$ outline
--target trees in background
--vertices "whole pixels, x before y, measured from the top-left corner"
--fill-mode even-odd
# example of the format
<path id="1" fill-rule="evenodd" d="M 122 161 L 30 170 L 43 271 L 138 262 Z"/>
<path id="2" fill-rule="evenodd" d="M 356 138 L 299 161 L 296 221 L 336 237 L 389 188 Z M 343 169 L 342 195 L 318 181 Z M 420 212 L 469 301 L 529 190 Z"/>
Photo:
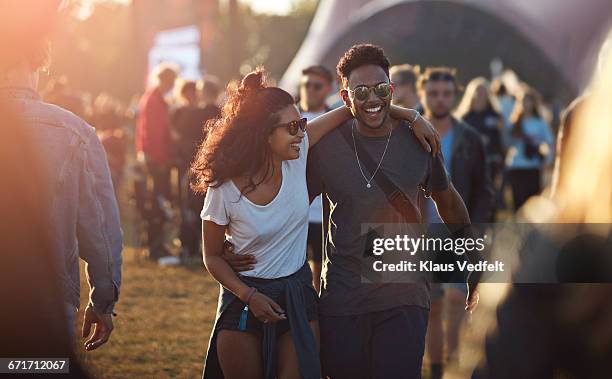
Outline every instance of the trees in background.
<path id="1" fill-rule="evenodd" d="M 142 92 L 145 82 L 146 50 L 135 48 L 141 37 L 136 30 L 133 8 L 128 3 L 109 0 L 99 0 L 89 3 L 88 11 L 84 13 L 82 5 L 77 1 L 68 3 L 61 14 L 52 49 L 49 76 L 42 78 L 42 87 L 48 79 L 65 76 L 70 86 L 83 92 L 95 94 L 105 91 L 127 102 L 135 94 Z M 250 8 L 236 1 L 220 2 L 210 53 L 203 57 L 203 69 L 227 81 L 236 78 L 258 65 L 263 64 L 275 79 L 280 77 L 299 48 L 314 14 L 318 0 L 299 0 L 287 16 L 254 13 Z M 178 3 L 190 5 L 187 0 Z M 153 11 L 164 13 L 163 9 Z"/>

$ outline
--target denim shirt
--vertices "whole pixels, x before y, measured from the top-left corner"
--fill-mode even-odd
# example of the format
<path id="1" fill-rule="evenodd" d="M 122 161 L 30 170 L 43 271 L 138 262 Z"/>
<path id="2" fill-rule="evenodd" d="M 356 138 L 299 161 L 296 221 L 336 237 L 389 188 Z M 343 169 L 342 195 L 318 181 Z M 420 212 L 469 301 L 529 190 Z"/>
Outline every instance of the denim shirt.
<path id="1" fill-rule="evenodd" d="M 105 152 L 93 128 L 84 121 L 70 112 L 56 106 L 44 102 L 34 90 L 28 88 L 0 87 L 0 98 L 9 101 L 15 108 L 38 152 L 46 182 L 52 190 L 51 193 L 41 193 L 49 207 L 50 220 L 45 220 L 49 226 L 53 247 L 49 253 L 57 260 L 66 301 L 77 308 L 80 303 L 79 257 L 86 262 L 87 279 L 91 288 L 89 303 L 99 313 L 111 313 L 118 298 L 121 281 L 122 249 L 123 243 L 118 209 Z"/>

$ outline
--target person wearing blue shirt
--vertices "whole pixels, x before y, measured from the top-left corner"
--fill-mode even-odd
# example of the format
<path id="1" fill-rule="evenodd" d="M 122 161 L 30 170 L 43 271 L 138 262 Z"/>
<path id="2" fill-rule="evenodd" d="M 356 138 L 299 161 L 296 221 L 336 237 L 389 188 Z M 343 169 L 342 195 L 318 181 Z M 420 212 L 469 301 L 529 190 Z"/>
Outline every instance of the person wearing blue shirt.
<path id="1" fill-rule="evenodd" d="M 515 211 L 519 209 L 530 197 L 539 194 L 541 190 L 542 173 L 545 166 L 551 164 L 553 159 L 553 136 L 549 125 L 544 121 L 539 112 L 540 106 L 539 96 L 535 90 L 526 87 L 520 94 L 511 118 L 512 124 L 507 138 L 508 144 L 508 150 L 506 158 L 506 167 L 512 191 Z"/>
<path id="2" fill-rule="evenodd" d="M 424 116 L 429 119 L 441 137 L 441 151 L 452 182 L 463 200 L 473 223 L 492 222 L 495 204 L 494 197 L 484 144 L 480 135 L 476 130 L 451 114 L 459 88 L 454 70 L 447 68 L 427 68 L 419 80 L 419 91 L 424 109 Z M 444 335 L 442 325 L 442 309 L 446 299 L 447 330 L 446 337 L 449 360 L 453 360 L 458 349 L 460 325 L 463 319 L 465 298 L 467 294 L 467 287 L 465 283 L 431 283 L 431 308 L 429 316 L 426 344 L 430 367 L 430 379 L 442 378 L 444 363 Z M 430 223 L 430 231 L 441 232 L 445 227 L 436 207 L 431 199 L 425 199 L 421 212 L 426 222 Z"/>

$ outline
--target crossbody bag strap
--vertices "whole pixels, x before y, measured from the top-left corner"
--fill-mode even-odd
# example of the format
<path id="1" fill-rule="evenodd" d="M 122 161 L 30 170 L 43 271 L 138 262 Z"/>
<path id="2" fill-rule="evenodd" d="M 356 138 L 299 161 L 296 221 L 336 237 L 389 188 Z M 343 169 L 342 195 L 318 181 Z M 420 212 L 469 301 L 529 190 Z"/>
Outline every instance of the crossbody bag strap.
<path id="1" fill-rule="evenodd" d="M 372 180 L 379 186 L 384 193 L 388 201 L 397 212 L 401 214 L 407 223 L 421 223 L 421 217 L 420 213 L 409 198 L 385 175 L 384 171 L 379 170 Z M 351 150 L 354 151 L 356 147 L 360 161 L 370 174 L 376 171 L 377 165 L 369 153 L 365 149 L 361 142 L 357 139 L 353 139 L 350 128 L 344 127 L 338 129 Z"/>

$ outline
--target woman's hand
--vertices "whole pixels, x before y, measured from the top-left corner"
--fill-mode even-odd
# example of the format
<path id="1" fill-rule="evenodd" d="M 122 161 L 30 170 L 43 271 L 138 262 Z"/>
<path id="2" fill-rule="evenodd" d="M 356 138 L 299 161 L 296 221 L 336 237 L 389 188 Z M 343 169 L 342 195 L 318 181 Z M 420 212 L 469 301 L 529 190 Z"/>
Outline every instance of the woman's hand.
<path id="1" fill-rule="evenodd" d="M 397 119 L 406 120 L 411 124 L 413 132 L 425 150 L 432 153 L 435 156 L 440 150 L 440 138 L 439 134 L 435 129 L 430 122 L 421 116 L 417 110 L 400 107 L 395 105 L 390 105 L 390 114 L 392 118 Z"/>
<path id="2" fill-rule="evenodd" d="M 440 137 L 438 133 L 430 122 L 421 116 L 419 116 L 414 122 L 412 128 L 413 132 L 425 150 L 432 153 L 434 156 L 439 153 L 440 149 Z"/>
<path id="3" fill-rule="evenodd" d="M 249 309 L 257 319 L 264 323 L 272 323 L 284 320 L 286 320 L 286 316 L 284 311 L 278 304 L 268 297 L 256 291 L 252 296 L 249 302 Z"/>

